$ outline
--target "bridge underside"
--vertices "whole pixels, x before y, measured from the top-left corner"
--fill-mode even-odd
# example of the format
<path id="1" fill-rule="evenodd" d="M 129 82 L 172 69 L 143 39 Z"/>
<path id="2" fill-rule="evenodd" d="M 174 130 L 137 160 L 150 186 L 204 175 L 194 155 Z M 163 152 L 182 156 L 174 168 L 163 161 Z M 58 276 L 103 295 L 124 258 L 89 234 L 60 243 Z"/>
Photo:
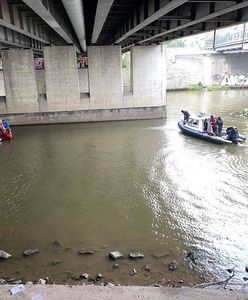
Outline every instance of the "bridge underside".
<path id="1" fill-rule="evenodd" d="M 230 1 L 210 0 L 71 0 L 0 0 L 0 42 L 3 70 L 0 74 L 0 116 L 6 118 L 17 124 L 113 120 L 128 119 L 159 118 L 165 116 L 166 98 L 164 49 L 161 43 L 168 40 L 247 21 L 248 13 L 248 0 L 234 0 Z M 121 65 L 121 53 L 131 49 L 130 83 L 131 87 L 129 91 L 123 90 L 123 75 Z M 88 58 L 88 68 L 77 69 L 77 53 L 85 53 Z M 43 56 L 46 69 L 37 71 L 34 67 L 34 56 Z"/>
<path id="2" fill-rule="evenodd" d="M 75 45 L 78 51 L 87 50 L 81 46 L 84 38 L 86 46 L 95 45 L 120 45 L 124 51 L 135 45 L 149 45 L 158 44 L 164 41 L 176 38 L 183 37 L 233 24 L 248 21 L 248 0 L 233 0 L 229 1 L 215 0 L 98 0 L 72 0 L 71 8 L 66 6 L 66 0 L 1 0 L 0 11 L 0 44 L 2 49 L 13 48 L 33 48 L 38 54 L 47 45 Z M 84 27 L 82 33 L 78 32 L 80 27 Z M 73 15 L 70 9 L 74 9 Z"/>

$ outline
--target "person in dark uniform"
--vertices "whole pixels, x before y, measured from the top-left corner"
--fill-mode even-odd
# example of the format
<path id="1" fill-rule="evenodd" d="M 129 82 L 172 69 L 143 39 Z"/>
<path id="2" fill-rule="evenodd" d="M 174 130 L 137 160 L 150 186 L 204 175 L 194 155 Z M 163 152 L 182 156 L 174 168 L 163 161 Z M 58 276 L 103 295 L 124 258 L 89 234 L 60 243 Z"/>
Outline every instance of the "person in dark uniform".
<path id="1" fill-rule="evenodd" d="M 220 137 L 221 135 L 221 134 L 223 126 L 223 119 L 220 117 L 218 117 L 217 120 L 217 132 Z"/>
<path id="2" fill-rule="evenodd" d="M 183 112 L 184 118 L 184 122 L 182 123 L 186 124 L 188 122 L 190 115 L 188 111 L 181 110 L 182 114 Z"/>

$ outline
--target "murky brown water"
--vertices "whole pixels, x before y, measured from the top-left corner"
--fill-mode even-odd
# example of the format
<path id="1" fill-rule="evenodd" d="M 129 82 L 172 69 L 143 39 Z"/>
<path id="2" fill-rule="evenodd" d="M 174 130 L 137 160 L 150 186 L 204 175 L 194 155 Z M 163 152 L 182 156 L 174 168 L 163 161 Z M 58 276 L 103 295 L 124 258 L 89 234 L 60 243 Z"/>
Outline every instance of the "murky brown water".
<path id="1" fill-rule="evenodd" d="M 168 115 L 166 120 L 158 120 L 22 127 L 14 128 L 15 139 L 12 144 L 0 144 L 0 248 L 12 254 L 14 258 L 0 262 L 0 277 L 33 280 L 47 276 L 56 282 L 70 281 L 70 278 L 86 272 L 93 276 L 100 272 L 104 274 L 104 281 L 123 284 L 145 284 L 184 280 L 185 283 L 191 284 L 216 278 L 226 278 L 228 274 L 225 269 L 236 266 L 237 280 L 242 282 L 248 260 L 247 252 L 248 246 L 248 185 L 247 181 L 248 169 L 248 146 L 216 145 L 181 135 L 177 127 L 177 120 L 181 118 L 180 110 L 185 108 L 191 112 L 206 111 L 222 115 L 227 125 L 236 124 L 242 133 L 248 135 L 248 119 L 229 116 L 231 112 L 236 111 L 248 106 L 248 90 L 211 92 L 182 92 L 168 93 Z M 145 258 L 139 261 L 121 260 L 118 269 L 110 268 L 114 263 L 107 258 L 110 250 L 118 250 L 125 254 L 135 250 L 144 253 Z M 199 259 L 199 264 L 194 268 L 184 259 L 186 251 L 195 250 Z M 40 253 L 24 259 L 22 253 L 26 248 L 39 248 Z M 76 253 L 81 248 L 91 249 L 96 252 L 90 256 L 81 256 Z M 168 271 L 168 263 L 173 260 L 177 260 L 180 268 L 174 272 Z M 169 254 L 161 259 L 154 258 L 151 254 L 158 251 Z M 152 264 L 152 272 L 144 271 L 143 266 Z M 129 273 L 134 267 L 139 274 L 130 277 Z M 59 240 L 63 246 L 57 247 L 53 245 L 54 240 Z M 62 260 L 61 264 L 53 265 L 52 261 Z"/>

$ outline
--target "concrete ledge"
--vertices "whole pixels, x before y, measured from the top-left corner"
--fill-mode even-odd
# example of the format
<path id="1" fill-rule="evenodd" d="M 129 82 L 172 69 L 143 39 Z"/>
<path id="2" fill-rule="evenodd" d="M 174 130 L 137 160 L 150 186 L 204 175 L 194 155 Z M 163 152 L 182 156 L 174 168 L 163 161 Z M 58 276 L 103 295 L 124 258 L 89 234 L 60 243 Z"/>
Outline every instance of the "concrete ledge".
<path id="1" fill-rule="evenodd" d="M 13 125 L 22 125 L 45 124 L 67 123 L 86 122 L 108 121 L 125 120 L 148 119 L 152 119 L 161 118 L 165 117 L 166 111 L 166 106 L 157 106 L 155 107 L 136 107 L 128 108 L 108 109 L 86 110 L 69 111 L 47 112 L 23 113 L 1 114 L 0 117 L 2 119 L 7 119 Z"/>
<path id="2" fill-rule="evenodd" d="M 2 285 L 0 288 L 0 299 L 8 300 L 9 299 L 13 300 L 17 299 L 32 299 L 33 296 L 40 295 L 43 300 L 78 300 L 82 299 L 87 300 L 98 300 L 100 299 L 105 300 L 128 300 L 126 299 L 135 300 L 146 300 L 150 299 L 155 300 L 211 300 L 209 299 L 218 300 L 248 300 L 248 293 L 243 292 L 206 289 L 182 288 L 174 288 L 164 287 L 160 288 L 152 287 L 139 287 L 135 286 L 123 287 L 112 287 L 88 286 L 75 286 L 53 285 L 25 285 L 25 291 L 12 296 L 9 291 L 11 285 Z"/>

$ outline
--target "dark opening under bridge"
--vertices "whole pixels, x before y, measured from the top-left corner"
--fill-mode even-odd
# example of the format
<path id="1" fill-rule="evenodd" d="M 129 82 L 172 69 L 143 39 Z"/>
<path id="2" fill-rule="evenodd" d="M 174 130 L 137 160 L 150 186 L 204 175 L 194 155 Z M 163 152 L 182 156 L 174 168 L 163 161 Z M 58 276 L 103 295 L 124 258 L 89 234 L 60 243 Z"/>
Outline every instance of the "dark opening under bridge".
<path id="1" fill-rule="evenodd" d="M 191 35 L 247 21 L 248 17 L 248 0 L 235 0 L 229 1 L 211 0 L 68 0 L 0 0 L 0 44 L 2 52 L 3 72 L 5 91 L 1 98 L 0 105 L 0 112 L 16 123 L 32 123 L 90 121 L 121 119 L 152 118 L 164 116 L 166 103 L 164 65 L 165 52 L 161 43 L 167 40 Z M 123 91 L 121 65 L 121 52 L 131 50 L 131 90 L 128 94 Z M 77 70 L 76 53 L 85 53 L 88 58 L 88 69 Z M 34 55 L 44 55 L 45 69 L 40 71 L 34 70 L 33 61 Z"/>

